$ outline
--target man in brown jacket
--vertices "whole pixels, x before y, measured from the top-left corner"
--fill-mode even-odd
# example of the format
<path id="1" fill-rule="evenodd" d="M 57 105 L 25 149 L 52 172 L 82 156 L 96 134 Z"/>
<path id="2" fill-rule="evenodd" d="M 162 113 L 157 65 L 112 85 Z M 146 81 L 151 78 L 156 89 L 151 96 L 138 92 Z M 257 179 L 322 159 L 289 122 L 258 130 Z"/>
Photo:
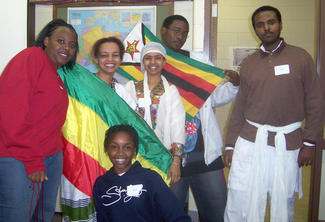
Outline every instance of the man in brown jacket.
<path id="1" fill-rule="evenodd" d="M 229 124 L 226 139 L 225 166 L 231 167 L 228 186 L 229 190 L 227 204 L 225 212 L 225 221 L 264 221 L 266 203 L 268 192 L 271 204 L 271 221 L 294 221 L 294 213 L 295 191 L 302 197 L 301 166 L 312 164 L 317 134 L 321 129 L 321 103 L 323 102 L 320 90 L 319 79 L 314 62 L 309 54 L 303 49 L 288 44 L 279 36 L 282 29 L 281 13 L 275 8 L 270 6 L 262 6 L 255 11 L 252 16 L 252 22 L 255 33 L 261 41 L 260 50 L 248 57 L 243 63 L 240 71 L 241 83 Z M 306 127 L 301 128 L 303 119 Z"/>

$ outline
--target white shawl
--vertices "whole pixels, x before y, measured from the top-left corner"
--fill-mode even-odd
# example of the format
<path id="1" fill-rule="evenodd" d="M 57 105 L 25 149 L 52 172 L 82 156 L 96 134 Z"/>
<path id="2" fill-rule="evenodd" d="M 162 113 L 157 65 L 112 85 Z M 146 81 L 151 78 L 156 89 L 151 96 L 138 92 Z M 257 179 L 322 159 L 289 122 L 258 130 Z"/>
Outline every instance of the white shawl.
<path id="1" fill-rule="evenodd" d="M 185 144 L 185 112 L 184 107 L 182 103 L 181 98 L 177 89 L 174 85 L 170 85 L 164 76 L 161 76 L 164 86 L 165 90 L 164 94 L 160 98 L 159 105 L 157 110 L 156 127 L 154 131 L 157 136 L 167 149 L 170 151 L 172 143 L 178 143 Z M 144 102 L 145 114 L 144 119 L 152 129 L 151 117 L 149 112 L 151 103 L 150 92 L 148 84 L 147 74 L 145 72 L 144 79 Z M 125 86 L 130 95 L 137 103 L 139 105 L 134 83 L 133 81 L 129 81 Z"/>

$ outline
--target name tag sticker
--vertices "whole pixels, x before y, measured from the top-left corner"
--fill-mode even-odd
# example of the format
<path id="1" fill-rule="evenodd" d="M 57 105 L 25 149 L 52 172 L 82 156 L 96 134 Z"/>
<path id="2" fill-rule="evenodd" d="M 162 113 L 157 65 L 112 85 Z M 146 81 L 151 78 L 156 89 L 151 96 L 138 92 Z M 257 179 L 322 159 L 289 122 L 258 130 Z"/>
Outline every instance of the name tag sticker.
<path id="1" fill-rule="evenodd" d="M 143 98 L 138 98 L 138 107 L 144 107 L 145 105 L 145 99 Z"/>
<path id="2" fill-rule="evenodd" d="M 284 65 L 276 66 L 274 68 L 275 74 L 276 76 L 286 74 L 290 74 L 290 68 L 288 64 Z"/>
<path id="3" fill-rule="evenodd" d="M 142 191 L 143 185 L 141 184 L 137 185 L 131 185 L 127 186 L 127 195 L 130 196 L 135 197 L 139 197 L 140 193 L 141 189 Z"/>

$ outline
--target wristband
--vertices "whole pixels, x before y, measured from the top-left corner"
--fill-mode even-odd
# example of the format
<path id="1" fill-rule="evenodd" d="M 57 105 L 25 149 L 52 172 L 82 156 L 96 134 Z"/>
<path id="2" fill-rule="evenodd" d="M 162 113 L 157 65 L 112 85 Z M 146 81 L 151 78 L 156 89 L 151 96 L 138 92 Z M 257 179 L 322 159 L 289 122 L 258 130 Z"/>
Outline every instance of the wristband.
<path id="1" fill-rule="evenodd" d="M 177 163 L 175 162 L 171 162 L 174 164 L 178 166 L 179 167 L 181 166 Z"/>

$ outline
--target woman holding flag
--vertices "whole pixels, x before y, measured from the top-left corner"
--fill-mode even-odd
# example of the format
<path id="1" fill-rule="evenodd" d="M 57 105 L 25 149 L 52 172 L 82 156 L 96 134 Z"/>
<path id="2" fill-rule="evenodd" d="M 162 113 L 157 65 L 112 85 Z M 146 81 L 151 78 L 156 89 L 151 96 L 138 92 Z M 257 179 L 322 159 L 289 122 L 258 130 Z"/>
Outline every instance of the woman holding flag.
<path id="1" fill-rule="evenodd" d="M 136 104 L 125 89 L 122 84 L 121 84 L 113 77 L 115 73 L 119 67 L 123 58 L 124 53 L 125 49 L 123 43 L 118 38 L 114 37 L 110 37 L 106 38 L 101 38 L 94 44 L 93 48 L 92 53 L 94 60 L 98 67 L 98 72 L 94 74 L 103 81 L 115 91 L 134 111 L 136 108 Z"/>
<path id="2" fill-rule="evenodd" d="M 170 85 L 164 76 L 161 75 L 162 68 L 166 62 L 166 50 L 162 45 L 156 42 L 150 42 L 143 47 L 140 54 L 141 60 L 141 70 L 144 74 L 144 80 L 136 82 L 130 80 L 125 86 L 131 96 L 137 103 L 140 114 L 148 124 L 152 128 L 159 139 L 170 152 L 173 157 L 173 161 L 169 169 L 168 176 L 171 180 L 170 185 L 172 185 L 179 181 L 180 177 L 180 167 L 185 141 L 185 128 L 183 127 L 185 124 L 185 111 L 178 90 L 174 85 Z"/>
<path id="3" fill-rule="evenodd" d="M 61 19 L 55 19 L 46 25 L 40 33 L 33 47 L 26 48 L 16 55 L 7 65 L 0 78 L 0 182 L 0 221 L 52 221 L 55 212 L 56 200 L 62 172 L 63 159 L 62 152 L 64 142 L 61 129 L 65 121 L 69 101 L 66 88 L 57 71 L 59 67 L 63 68 L 64 72 L 70 70 L 74 67 L 78 50 L 78 37 L 74 28 Z"/>

